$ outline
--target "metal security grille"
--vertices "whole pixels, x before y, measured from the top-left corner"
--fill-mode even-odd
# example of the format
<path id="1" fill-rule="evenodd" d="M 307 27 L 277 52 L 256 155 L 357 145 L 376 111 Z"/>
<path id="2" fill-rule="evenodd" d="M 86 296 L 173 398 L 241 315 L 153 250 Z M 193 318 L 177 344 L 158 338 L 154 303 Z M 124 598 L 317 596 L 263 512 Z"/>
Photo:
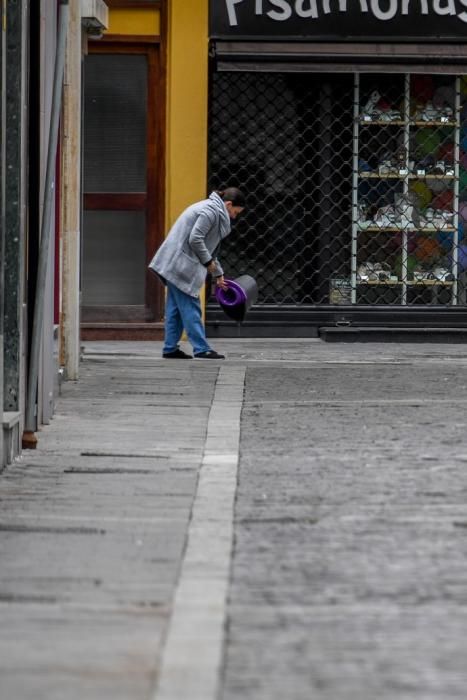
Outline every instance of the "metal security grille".
<path id="1" fill-rule="evenodd" d="M 308 75 L 223 73 L 214 75 L 212 87 L 210 139 L 210 186 L 215 187 L 224 183 L 237 184 L 247 192 L 248 208 L 222 251 L 228 275 L 247 272 L 256 277 L 261 293 L 260 304 L 322 304 L 328 301 L 330 276 L 345 276 L 348 270 L 351 250 L 352 155 L 352 110 L 353 76 L 322 78 Z"/>
<path id="2" fill-rule="evenodd" d="M 419 75 L 250 73 L 226 72 L 212 75 L 209 156 L 209 186 L 215 189 L 234 184 L 246 191 L 249 206 L 223 247 L 222 260 L 229 277 L 250 273 L 258 280 L 260 304 L 331 305 L 465 305 L 466 297 L 467 246 L 464 242 L 464 222 L 467 218 L 467 83 L 460 77 Z"/>

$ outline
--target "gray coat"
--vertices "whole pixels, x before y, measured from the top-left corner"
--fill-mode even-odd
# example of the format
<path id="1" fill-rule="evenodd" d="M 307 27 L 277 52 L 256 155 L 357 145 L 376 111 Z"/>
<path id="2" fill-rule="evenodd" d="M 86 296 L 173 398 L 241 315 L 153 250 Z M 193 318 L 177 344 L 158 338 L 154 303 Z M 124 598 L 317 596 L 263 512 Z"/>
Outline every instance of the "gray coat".
<path id="1" fill-rule="evenodd" d="M 153 271 L 157 273 L 164 283 L 169 281 L 182 291 L 193 297 L 197 297 L 205 281 L 207 273 L 205 264 L 213 259 L 216 263 L 216 268 L 215 276 L 223 275 L 223 271 L 216 258 L 222 239 L 229 235 L 231 228 L 230 218 L 223 201 L 217 193 L 213 191 L 208 198 L 190 206 L 181 214 L 172 227 L 164 242 L 156 253 L 149 266 Z"/>

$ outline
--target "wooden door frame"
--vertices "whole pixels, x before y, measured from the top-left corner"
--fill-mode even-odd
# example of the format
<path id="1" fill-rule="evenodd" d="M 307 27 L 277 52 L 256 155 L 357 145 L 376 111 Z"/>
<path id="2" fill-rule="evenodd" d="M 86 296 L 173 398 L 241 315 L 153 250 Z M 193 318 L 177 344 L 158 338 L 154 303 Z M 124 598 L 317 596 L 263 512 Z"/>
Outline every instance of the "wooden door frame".
<path id="1" fill-rule="evenodd" d="M 146 193 L 132 193 L 127 195 L 113 194 L 83 193 L 83 204 L 86 209 L 101 209 L 102 205 L 117 210 L 137 210 L 146 209 L 145 259 L 146 263 L 145 286 L 145 306 L 151 310 L 155 320 L 159 321 L 163 317 L 164 300 L 160 285 L 146 267 L 163 240 L 165 217 L 165 102 L 165 61 L 163 56 L 160 37 L 154 36 L 141 37 L 109 36 L 106 40 L 89 43 L 89 54 L 114 54 L 147 55 L 148 69 L 147 116 L 147 136 Z"/>

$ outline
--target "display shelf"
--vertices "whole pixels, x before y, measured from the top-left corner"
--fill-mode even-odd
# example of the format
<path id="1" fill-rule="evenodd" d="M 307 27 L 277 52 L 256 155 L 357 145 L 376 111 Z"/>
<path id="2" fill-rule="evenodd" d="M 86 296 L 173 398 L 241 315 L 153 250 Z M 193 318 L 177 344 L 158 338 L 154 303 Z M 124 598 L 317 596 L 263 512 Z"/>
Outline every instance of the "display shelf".
<path id="1" fill-rule="evenodd" d="M 417 286 L 431 287 L 436 286 L 447 286 L 449 287 L 454 285 L 454 281 L 446 281 L 434 279 L 435 280 L 383 280 L 385 281 L 377 280 L 357 280 L 357 285 L 384 286 L 401 286 L 406 285 L 410 287 Z"/>
<path id="2" fill-rule="evenodd" d="M 363 179 L 390 179 L 401 180 L 405 179 L 414 180 L 425 180 L 448 181 L 455 179 L 457 175 L 442 175 L 432 174 L 418 175 L 415 173 L 408 173 L 404 174 L 398 173 L 381 174 L 371 171 L 359 171 L 358 176 Z"/>
<path id="3" fill-rule="evenodd" d="M 428 233 L 435 234 L 440 232 L 445 233 L 454 233 L 456 229 L 453 227 L 439 227 L 437 228 L 421 227 L 410 228 L 406 227 L 380 227 L 376 226 L 366 227 L 362 227 L 357 223 L 360 232 L 363 232 L 367 231 L 371 233 L 398 233 L 402 232 L 413 233 Z"/>
<path id="4" fill-rule="evenodd" d="M 429 233 L 433 234 L 442 233 L 453 233 L 457 232 L 457 229 L 451 226 L 449 227 L 440 227 L 436 228 L 426 227 L 416 229 L 414 230 L 420 233 Z"/>
<path id="5" fill-rule="evenodd" d="M 381 286 L 398 286 L 404 283 L 400 280 L 383 280 L 385 281 L 377 280 L 357 280 L 357 285 L 362 286 L 360 285 Z"/>
<path id="6" fill-rule="evenodd" d="M 361 75 L 357 73 L 354 81 L 352 207 L 351 276 L 351 303 L 357 303 L 357 289 L 367 286 L 400 288 L 400 304 L 409 304 L 408 291 L 415 288 L 450 288 L 450 305 L 457 305 L 458 275 L 459 201 L 460 117 L 461 113 L 460 94 L 460 77 L 452 78 L 455 89 L 455 104 L 452 117 L 439 118 L 428 121 L 410 115 L 411 95 L 411 74 L 404 75 L 403 106 L 401 118 L 389 121 L 381 119 L 364 119 L 361 112 L 364 92 L 361 88 Z M 409 202 L 412 183 L 423 182 L 429 189 L 431 183 L 446 183 L 446 188 L 452 192 L 452 219 L 444 225 L 439 226 L 433 225 L 409 228 L 395 225 L 383 226 L 373 225 L 360 227 L 361 209 L 359 199 L 361 183 L 373 181 L 370 191 L 378 192 L 376 182 L 392 183 L 386 195 L 387 199 L 377 203 L 378 207 L 395 206 L 396 194 Z M 452 280 L 428 279 L 418 280 L 408 279 L 408 266 L 411 235 L 435 236 L 439 233 L 451 235 L 449 253 L 450 260 L 449 271 Z M 399 264 L 404 272 L 399 280 L 360 280 L 357 275 L 358 261 L 363 257 L 358 253 L 361 248 L 370 263 L 372 252 L 368 253 L 371 237 L 381 233 L 388 234 L 399 234 L 398 246 Z M 453 129 L 449 140 L 453 142 L 453 167 L 449 162 L 450 174 L 439 174 L 412 167 L 421 157 L 413 158 L 416 153 L 413 143 L 414 129 Z M 388 157 L 388 163 L 392 160 L 397 163 L 396 170 L 382 174 L 378 171 L 361 170 L 359 166 L 362 161 L 368 161 L 379 148 L 383 149 L 388 144 L 392 157 Z M 396 130 L 387 132 L 385 127 L 400 127 L 400 133 Z M 363 133 L 367 151 L 360 147 Z M 434 151 L 431 155 L 436 163 L 438 153 Z M 378 136 L 377 127 L 381 128 L 381 137 L 375 142 Z M 371 236 L 362 238 L 367 231 Z"/>
<path id="7" fill-rule="evenodd" d="M 455 281 L 439 280 L 435 279 L 433 280 L 407 280 L 406 284 L 411 287 L 416 286 L 426 286 L 424 287 L 441 286 L 452 287 Z"/>
<path id="8" fill-rule="evenodd" d="M 460 125 L 456 120 L 443 121 L 439 120 L 434 121 L 416 120 L 410 119 L 409 121 L 399 120 L 394 120 L 390 121 L 384 120 L 366 120 L 360 116 L 358 120 L 361 126 L 399 126 L 424 127 L 456 127 Z"/>
<path id="9" fill-rule="evenodd" d="M 459 122 L 454 120 L 448 121 L 434 121 L 414 120 L 409 121 L 409 126 L 424 127 L 455 127 L 459 126 Z"/>
<path id="10" fill-rule="evenodd" d="M 373 226 L 367 227 L 363 227 L 359 224 L 357 224 L 358 228 L 361 233 L 366 231 L 372 233 L 399 233 L 404 229 L 395 226 L 393 227 L 386 226 L 386 227 Z"/>
<path id="11" fill-rule="evenodd" d="M 449 175 L 443 175 L 431 174 L 419 175 L 415 174 L 412 176 L 408 176 L 412 179 L 439 181 L 444 181 L 453 180 L 457 177 L 455 174 Z"/>
<path id="12" fill-rule="evenodd" d="M 411 176 L 408 174 L 404 175 L 397 173 L 392 173 L 380 175 L 379 173 L 375 172 L 360 171 L 358 174 L 359 177 L 363 179 L 375 179 L 386 180 L 390 179 L 395 180 L 401 180 Z"/>
<path id="13" fill-rule="evenodd" d="M 379 126 L 406 126 L 407 122 L 400 120 L 394 120 L 390 121 L 382 120 L 366 120 L 360 117 L 358 122 L 362 125 L 367 126 L 374 126 L 372 125 Z"/>

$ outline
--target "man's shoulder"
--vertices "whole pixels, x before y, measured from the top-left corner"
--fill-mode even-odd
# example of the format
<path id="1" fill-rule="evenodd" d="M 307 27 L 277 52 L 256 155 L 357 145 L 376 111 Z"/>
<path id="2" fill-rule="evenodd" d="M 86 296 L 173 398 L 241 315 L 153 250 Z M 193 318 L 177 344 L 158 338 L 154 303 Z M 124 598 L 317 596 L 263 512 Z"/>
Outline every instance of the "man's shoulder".
<path id="1" fill-rule="evenodd" d="M 178 235 L 193 227 L 200 216 L 204 216 L 208 221 L 209 227 L 215 225 L 219 218 L 219 211 L 211 199 L 205 199 L 194 203 L 185 209 L 175 222 L 170 232 Z"/>
<path id="2" fill-rule="evenodd" d="M 195 210 L 199 212 L 203 212 L 203 211 L 215 213 L 218 212 L 218 208 L 215 203 L 212 199 L 207 198 L 199 201 L 192 205 Z"/>

